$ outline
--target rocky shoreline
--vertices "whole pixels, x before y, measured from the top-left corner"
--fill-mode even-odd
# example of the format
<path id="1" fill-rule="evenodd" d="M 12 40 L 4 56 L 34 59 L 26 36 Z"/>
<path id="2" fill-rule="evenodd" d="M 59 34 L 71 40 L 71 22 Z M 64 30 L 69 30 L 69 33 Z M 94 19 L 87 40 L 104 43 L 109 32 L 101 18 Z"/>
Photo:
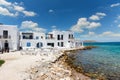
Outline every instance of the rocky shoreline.
<path id="1" fill-rule="evenodd" d="M 75 60 L 74 55 L 74 51 L 72 55 L 70 51 L 70 53 L 66 52 L 64 55 L 64 60 L 66 61 L 64 61 L 71 69 L 77 71 L 75 72 L 80 73 L 84 75 L 89 77 L 90 78 L 92 79 L 90 80 L 106 80 L 108 79 L 104 76 L 97 73 L 91 73 L 85 72 L 85 71 L 82 65 L 80 66 L 81 65 L 78 66 L 74 64 L 74 58 Z"/>
<path id="2" fill-rule="evenodd" d="M 77 72 L 76 69 L 72 68 L 69 64 L 68 66 L 69 60 L 67 63 L 67 56 L 65 55 L 67 51 L 69 54 L 69 52 L 74 51 L 81 50 L 85 49 L 86 51 L 86 48 L 77 48 L 79 49 L 73 48 L 75 49 L 66 49 L 58 50 L 60 49 L 49 51 L 51 50 L 49 50 L 42 52 L 38 52 L 41 54 L 34 55 L 26 54 L 22 55 L 20 54 L 21 52 L 19 51 L 13 52 L 2 54 L 0 55 L 2 59 L 6 61 L 5 64 L 2 65 L 0 69 L 0 76 L 1 74 L 0 80 L 8 80 L 8 76 L 9 78 L 9 80 L 91 80 L 90 78 L 86 76 L 82 73 Z M 89 49 L 91 49 L 90 47 Z"/>
<path id="3" fill-rule="evenodd" d="M 27 79 L 24 80 L 91 80 L 91 78 L 87 76 L 86 76 L 83 74 L 79 72 L 78 72 L 73 68 L 69 65 L 68 66 L 68 62 L 66 62 L 67 58 L 65 57 L 67 57 L 65 53 L 66 53 L 66 50 L 62 51 L 60 55 L 57 57 L 56 58 L 54 61 L 44 62 L 40 62 L 40 64 L 36 66 L 33 67 L 27 71 L 25 71 L 29 74 L 29 78 Z M 74 48 L 73 51 L 75 50 Z M 68 49 L 67 52 L 69 51 Z"/>

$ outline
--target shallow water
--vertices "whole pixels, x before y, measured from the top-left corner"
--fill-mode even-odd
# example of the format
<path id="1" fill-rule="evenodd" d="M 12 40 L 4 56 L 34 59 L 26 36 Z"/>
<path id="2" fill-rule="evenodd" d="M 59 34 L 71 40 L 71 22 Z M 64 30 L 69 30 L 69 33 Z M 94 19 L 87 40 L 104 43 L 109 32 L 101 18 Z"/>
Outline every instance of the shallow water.
<path id="1" fill-rule="evenodd" d="M 75 53 L 75 60 L 74 64 L 78 66 L 82 66 L 86 73 L 87 72 L 94 73 L 98 73 L 99 75 L 103 75 L 107 77 L 108 80 L 120 80 L 120 42 L 111 42 L 107 43 L 89 43 L 83 44 L 87 46 L 89 45 L 96 46 L 98 47 L 91 50 L 79 51 L 78 51 L 76 55 Z"/>

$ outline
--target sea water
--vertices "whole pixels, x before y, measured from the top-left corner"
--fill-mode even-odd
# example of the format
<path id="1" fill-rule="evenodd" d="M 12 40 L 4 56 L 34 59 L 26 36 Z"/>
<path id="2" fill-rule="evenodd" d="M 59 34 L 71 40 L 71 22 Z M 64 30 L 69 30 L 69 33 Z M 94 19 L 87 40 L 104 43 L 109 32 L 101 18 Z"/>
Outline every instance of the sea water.
<path id="1" fill-rule="evenodd" d="M 85 72 L 94 73 L 98 73 L 99 75 L 103 75 L 107 77 L 108 80 L 120 80 L 120 42 L 98 42 L 100 43 L 96 42 L 98 43 L 84 43 L 85 46 L 97 46 L 97 48 L 92 48 L 94 49 L 88 50 L 78 51 L 76 55 L 75 56 L 75 62 L 74 62 L 76 66 L 82 65 L 83 68 Z"/>

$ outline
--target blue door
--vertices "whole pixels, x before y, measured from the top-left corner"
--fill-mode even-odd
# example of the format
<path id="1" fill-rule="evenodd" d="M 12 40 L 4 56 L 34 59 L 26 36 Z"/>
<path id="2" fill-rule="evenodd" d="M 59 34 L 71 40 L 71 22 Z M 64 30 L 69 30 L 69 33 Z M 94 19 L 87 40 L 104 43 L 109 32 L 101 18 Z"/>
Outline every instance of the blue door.
<path id="1" fill-rule="evenodd" d="M 43 47 L 43 43 L 42 42 L 38 42 L 36 45 L 37 48 L 39 48 Z"/>

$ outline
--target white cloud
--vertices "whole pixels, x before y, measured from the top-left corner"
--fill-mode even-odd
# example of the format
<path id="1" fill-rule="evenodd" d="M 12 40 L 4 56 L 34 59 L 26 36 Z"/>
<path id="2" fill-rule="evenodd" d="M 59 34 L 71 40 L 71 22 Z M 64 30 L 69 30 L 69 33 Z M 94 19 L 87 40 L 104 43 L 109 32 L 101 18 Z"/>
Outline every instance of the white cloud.
<path id="1" fill-rule="evenodd" d="M 95 35 L 95 32 L 90 32 L 87 34 L 91 36 Z"/>
<path id="2" fill-rule="evenodd" d="M 120 27 L 120 24 L 117 26 Z"/>
<path id="3" fill-rule="evenodd" d="M 86 18 L 80 18 L 77 23 L 77 25 L 81 26 L 82 27 L 88 26 L 90 22 L 86 20 L 88 19 Z"/>
<path id="4" fill-rule="evenodd" d="M 21 28 L 19 29 L 23 30 L 27 30 L 25 29 L 30 30 L 40 32 L 45 32 L 46 30 L 46 29 L 39 27 L 38 23 L 36 23 L 32 21 L 23 21 L 21 24 Z"/>
<path id="5" fill-rule="evenodd" d="M 88 34 L 84 35 L 82 35 L 80 36 L 86 38 L 90 38 L 94 37 L 94 38 L 98 37 L 96 33 L 94 32 L 89 31 Z"/>
<path id="6" fill-rule="evenodd" d="M 30 16 L 31 17 L 36 15 L 36 13 L 32 11 L 27 11 L 22 5 L 21 7 L 21 3 L 23 6 L 23 2 L 19 3 L 15 2 L 14 3 L 6 1 L 7 0 L 0 0 L 0 6 L 2 10 L 3 11 L 0 11 L 1 14 L 0 15 L 4 15 L 14 17 L 20 15 L 21 13 L 25 15 L 26 16 Z M 7 12 L 5 14 L 2 12 Z M 3 7 L 4 5 L 4 9 Z"/>
<path id="7" fill-rule="evenodd" d="M 106 16 L 106 14 L 104 13 L 99 12 L 97 13 L 96 14 L 89 17 L 90 20 L 99 20 Z"/>
<path id="8" fill-rule="evenodd" d="M 101 17 L 103 17 L 107 15 L 104 13 L 99 12 L 95 14 Z"/>
<path id="9" fill-rule="evenodd" d="M 14 6 L 14 8 L 16 11 L 20 11 L 20 12 L 24 11 L 24 8 L 20 6 Z"/>
<path id="10" fill-rule="evenodd" d="M 93 20 L 100 20 L 100 19 L 97 15 L 93 15 L 88 19 Z"/>
<path id="11" fill-rule="evenodd" d="M 95 32 L 90 32 L 86 35 L 80 35 L 83 37 L 91 38 L 95 38 L 99 37 L 100 39 L 100 37 L 105 38 L 113 38 L 117 37 L 115 38 L 120 37 L 120 33 L 115 33 L 111 31 L 106 31 L 100 34 L 96 34 Z"/>
<path id="12" fill-rule="evenodd" d="M 80 33 L 84 31 L 82 28 L 88 27 L 90 23 L 87 21 L 87 18 L 80 18 L 77 23 L 77 24 L 71 27 L 71 30 L 75 32 L 80 32 Z"/>
<path id="13" fill-rule="evenodd" d="M 111 31 L 108 31 L 104 32 L 98 36 L 105 37 L 120 37 L 120 33 L 115 33 Z"/>
<path id="14" fill-rule="evenodd" d="M 51 28 L 57 28 L 57 26 L 51 26 Z"/>
<path id="15" fill-rule="evenodd" d="M 22 12 L 26 15 L 24 16 L 35 16 L 37 14 L 35 12 L 29 11 L 24 11 Z"/>
<path id="16" fill-rule="evenodd" d="M 116 20 L 115 18 L 114 23 L 119 23 L 120 19 L 120 15 L 117 15 Z"/>
<path id="17" fill-rule="evenodd" d="M 13 13 L 9 12 L 9 10 L 5 8 L 1 7 L 0 8 L 0 14 L 6 16 L 10 16 L 14 17 L 18 15 L 17 11 L 16 13 Z"/>
<path id="18" fill-rule="evenodd" d="M 118 15 L 117 19 L 120 19 L 120 15 Z"/>
<path id="19" fill-rule="evenodd" d="M 98 22 L 91 22 L 87 28 L 92 29 L 92 28 L 96 28 L 102 25 Z"/>
<path id="20" fill-rule="evenodd" d="M 107 32 L 103 32 L 103 33 L 99 35 L 102 36 L 109 36 L 114 33 L 110 31 L 105 31 Z"/>
<path id="21" fill-rule="evenodd" d="M 55 11 L 51 9 L 47 12 L 52 13 Z"/>
<path id="22" fill-rule="evenodd" d="M 12 3 L 5 1 L 7 0 L 0 0 L 0 5 L 10 6 L 11 4 Z"/>
<path id="23" fill-rule="evenodd" d="M 76 32 L 81 33 L 85 31 L 79 27 L 81 26 L 75 25 L 73 27 L 72 26 L 70 30 Z"/>
<path id="24" fill-rule="evenodd" d="M 80 18 L 77 23 L 76 25 L 72 26 L 70 30 L 74 31 L 75 32 L 79 32 L 80 33 L 84 31 L 84 29 L 93 29 L 98 27 L 102 25 L 98 22 L 90 22 L 86 19 L 88 18 Z"/>
<path id="25" fill-rule="evenodd" d="M 16 3 L 14 3 L 13 8 L 14 6 L 14 10 L 15 10 L 22 13 L 26 16 L 35 16 L 37 14 L 35 12 L 31 11 L 29 11 L 25 10 L 25 8 L 21 6 L 20 6 Z"/>
<path id="26" fill-rule="evenodd" d="M 114 20 L 114 23 L 118 23 L 118 20 Z"/>
<path id="27" fill-rule="evenodd" d="M 120 3 L 114 3 L 116 4 L 111 4 L 110 7 L 115 7 L 120 6 Z"/>
<path id="28" fill-rule="evenodd" d="M 97 12 L 96 14 L 89 17 L 89 19 L 87 18 L 78 18 L 80 19 L 76 22 L 78 23 L 74 25 L 69 29 L 75 32 L 80 32 L 78 33 L 84 32 L 84 29 L 93 29 L 101 26 L 101 23 L 99 22 L 95 22 L 97 21 L 92 22 L 91 20 L 99 20 L 105 17 L 106 15 L 106 14 L 101 12 Z"/>
<path id="29" fill-rule="evenodd" d="M 36 32 L 46 32 L 46 29 L 40 28 L 41 27 L 37 28 L 32 29 Z"/>

